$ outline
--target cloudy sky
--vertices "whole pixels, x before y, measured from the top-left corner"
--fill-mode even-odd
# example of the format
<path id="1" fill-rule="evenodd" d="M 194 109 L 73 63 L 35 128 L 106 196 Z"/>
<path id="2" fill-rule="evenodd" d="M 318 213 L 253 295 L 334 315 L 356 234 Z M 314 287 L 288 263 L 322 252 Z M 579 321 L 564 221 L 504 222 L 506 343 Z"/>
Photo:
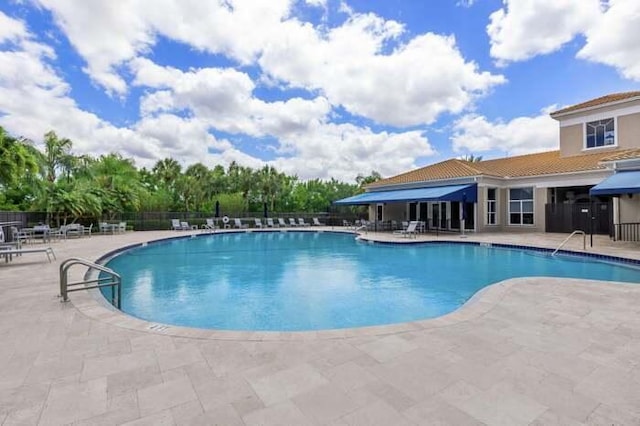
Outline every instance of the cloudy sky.
<path id="1" fill-rule="evenodd" d="M 613 92 L 640 90 L 640 1 L 636 0 L 232 0 L 3 0 L 0 4 L 0 125 L 12 133 L 40 142 L 48 129 L 73 140 L 76 153 L 102 154 L 116 151 L 147 167 L 168 156 L 185 165 L 200 161 L 209 166 L 235 161 L 254 168 L 269 164 L 303 179 L 332 177 L 352 181 L 357 174 L 375 170 L 386 176 L 467 153 L 492 158 L 557 148 L 557 124 L 547 116 L 551 110 Z"/>

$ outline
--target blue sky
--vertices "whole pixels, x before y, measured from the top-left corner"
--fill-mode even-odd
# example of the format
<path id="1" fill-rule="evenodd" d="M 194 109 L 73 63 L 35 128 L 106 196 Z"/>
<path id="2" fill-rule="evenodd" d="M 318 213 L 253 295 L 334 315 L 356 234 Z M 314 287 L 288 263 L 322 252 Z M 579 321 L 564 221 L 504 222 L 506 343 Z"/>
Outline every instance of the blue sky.
<path id="1" fill-rule="evenodd" d="M 440 0 L 425 1 L 243 0 L 212 1 L 196 0 L 122 0 L 117 2 L 57 0 L 8 1 L 0 3 L 0 125 L 15 135 L 27 136 L 39 144 L 48 129 L 73 140 L 76 153 L 102 154 L 116 151 L 147 167 L 168 156 L 186 164 L 227 165 L 233 161 L 256 168 L 268 164 L 303 179 L 333 177 L 348 181 L 374 170 L 388 176 L 445 159 L 470 154 L 492 158 L 557 148 L 557 123 L 548 117 L 548 111 L 614 92 L 640 90 L 640 3 L 636 0 Z"/>

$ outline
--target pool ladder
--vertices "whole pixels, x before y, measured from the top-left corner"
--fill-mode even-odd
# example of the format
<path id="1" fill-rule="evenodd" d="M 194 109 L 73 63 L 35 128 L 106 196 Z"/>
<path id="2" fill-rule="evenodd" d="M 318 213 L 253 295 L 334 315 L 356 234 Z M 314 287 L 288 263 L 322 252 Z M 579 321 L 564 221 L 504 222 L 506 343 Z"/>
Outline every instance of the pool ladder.
<path id="1" fill-rule="evenodd" d="M 69 292 L 106 287 L 111 287 L 111 302 L 117 309 L 121 309 L 121 276 L 109 268 L 108 268 L 81 258 L 68 258 L 60 264 L 59 272 L 60 282 L 60 296 L 63 302 L 67 302 Z M 93 279 L 85 279 L 81 281 L 68 283 L 68 270 L 75 265 L 82 265 L 87 267 L 91 270 L 103 272 L 107 275 L 100 278 L 100 275 Z"/>
<path id="2" fill-rule="evenodd" d="M 571 239 L 574 235 L 579 234 L 583 235 L 583 251 L 586 251 L 586 234 L 584 231 L 580 230 L 575 230 L 564 240 L 562 242 L 553 252 L 551 255 L 552 256 L 556 255 L 559 250 Z"/>

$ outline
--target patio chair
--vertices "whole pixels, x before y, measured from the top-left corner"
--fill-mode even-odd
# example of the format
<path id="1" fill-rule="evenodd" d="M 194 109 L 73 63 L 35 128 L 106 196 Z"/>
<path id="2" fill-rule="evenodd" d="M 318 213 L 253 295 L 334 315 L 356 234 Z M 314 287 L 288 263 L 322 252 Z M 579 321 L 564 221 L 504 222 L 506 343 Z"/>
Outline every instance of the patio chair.
<path id="1" fill-rule="evenodd" d="M 119 222 L 117 230 L 120 233 L 124 233 L 126 232 L 126 228 L 127 226 L 126 221 L 121 221 L 123 222 Z"/>
<path id="2" fill-rule="evenodd" d="M 105 234 L 109 231 L 111 230 L 109 224 L 106 222 L 99 222 L 99 231 L 101 234 Z"/>
<path id="3" fill-rule="evenodd" d="M 260 218 L 254 218 L 255 223 L 255 227 L 258 228 L 263 228 L 263 225 Z"/>
<path id="4" fill-rule="evenodd" d="M 11 226 L 12 237 L 12 241 L 20 248 L 23 242 L 24 243 L 28 243 L 30 238 L 29 234 L 27 232 L 20 230 L 15 226 Z M 0 242 L 3 242 L 4 236 L 3 234 Z M 0 234 L 2 234 L 2 230 L 0 226 Z"/>
<path id="5" fill-rule="evenodd" d="M 289 218 L 289 226 L 296 227 L 298 226 L 298 224 L 295 220 L 294 218 Z"/>
<path id="6" fill-rule="evenodd" d="M 186 221 L 182 221 L 181 220 L 180 225 L 181 230 L 188 230 L 197 229 L 197 225 L 191 225 Z"/>
<path id="7" fill-rule="evenodd" d="M 314 217 L 313 220 L 313 226 L 325 226 L 325 224 L 321 223 L 318 218 Z"/>
<path id="8" fill-rule="evenodd" d="M 93 226 L 93 223 L 92 223 L 88 226 L 90 227 L 84 227 L 82 236 L 87 236 L 91 237 L 92 230 Z"/>
<path id="9" fill-rule="evenodd" d="M 66 224 L 65 234 L 65 238 L 71 237 L 74 236 L 79 238 L 84 232 L 83 226 L 79 224 L 75 223 L 67 225 Z"/>
<path id="10" fill-rule="evenodd" d="M 349 221 L 343 219 L 342 223 L 343 227 L 345 227 L 349 228 L 353 226 Z"/>
<path id="11" fill-rule="evenodd" d="M 283 218 L 278 218 L 278 223 L 279 227 L 286 227 L 287 225 Z"/>
<path id="12" fill-rule="evenodd" d="M 65 239 L 66 241 L 68 234 L 68 225 L 62 225 L 58 228 L 54 228 L 49 230 L 48 232 L 48 236 L 51 240 L 51 238 L 55 238 L 57 240 Z"/>
<path id="13" fill-rule="evenodd" d="M 400 235 L 404 237 L 417 237 L 417 227 L 419 223 L 418 221 L 410 221 L 406 229 L 402 230 L 394 231 L 393 234 L 398 235 Z"/>
<path id="14" fill-rule="evenodd" d="M 273 220 L 273 218 L 267 218 L 266 220 L 267 224 L 267 228 L 268 227 L 274 228 L 279 226 L 279 224 L 275 224 Z"/>
<path id="15" fill-rule="evenodd" d="M 298 218 L 298 225 L 301 227 L 307 227 L 311 225 L 307 223 L 306 223 L 304 219 L 302 218 Z"/>
<path id="16" fill-rule="evenodd" d="M 183 230 L 181 223 L 179 220 L 180 219 L 171 219 L 172 230 Z"/>
<path id="17" fill-rule="evenodd" d="M 247 228 L 248 228 L 248 225 L 242 223 L 240 218 L 234 218 L 234 228 L 242 229 Z"/>

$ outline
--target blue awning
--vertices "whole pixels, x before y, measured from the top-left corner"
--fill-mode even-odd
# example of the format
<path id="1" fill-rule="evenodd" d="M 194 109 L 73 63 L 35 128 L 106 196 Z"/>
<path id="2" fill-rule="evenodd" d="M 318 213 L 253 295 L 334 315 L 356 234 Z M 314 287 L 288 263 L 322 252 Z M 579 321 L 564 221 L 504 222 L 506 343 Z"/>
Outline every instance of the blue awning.
<path id="1" fill-rule="evenodd" d="M 617 195 L 635 193 L 640 193 L 640 170 L 635 171 L 625 171 L 616 173 L 590 189 L 590 195 Z"/>
<path id="2" fill-rule="evenodd" d="M 440 201 L 454 201 L 474 203 L 477 201 L 477 184 L 465 184 L 463 185 L 454 185 L 411 189 L 384 191 L 377 191 L 367 192 L 354 196 L 335 201 L 334 204 L 341 205 L 362 205 L 378 203 L 411 202 Z"/>

